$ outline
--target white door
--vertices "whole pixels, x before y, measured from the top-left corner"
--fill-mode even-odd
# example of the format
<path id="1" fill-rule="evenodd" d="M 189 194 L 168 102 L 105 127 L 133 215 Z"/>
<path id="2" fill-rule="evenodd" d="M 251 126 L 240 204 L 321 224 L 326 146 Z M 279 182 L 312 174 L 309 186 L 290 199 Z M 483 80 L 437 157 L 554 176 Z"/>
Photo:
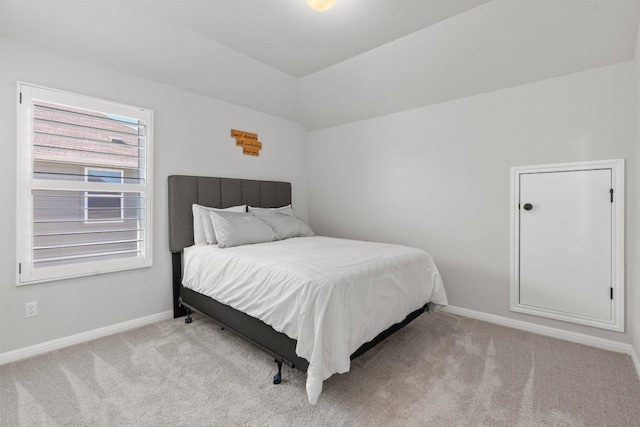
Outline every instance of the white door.
<path id="1" fill-rule="evenodd" d="M 519 306 L 536 308 L 581 317 L 600 319 L 606 321 L 612 320 L 612 169 L 595 169 L 519 174 Z"/>

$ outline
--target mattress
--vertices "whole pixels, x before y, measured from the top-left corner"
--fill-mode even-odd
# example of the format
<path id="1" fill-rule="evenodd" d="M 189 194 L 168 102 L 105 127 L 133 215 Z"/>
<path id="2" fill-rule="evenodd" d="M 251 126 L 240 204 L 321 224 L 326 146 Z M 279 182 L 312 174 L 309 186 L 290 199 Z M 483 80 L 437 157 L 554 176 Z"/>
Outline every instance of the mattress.
<path id="1" fill-rule="evenodd" d="M 210 297 L 260 320 L 297 341 L 296 353 L 309 361 L 306 386 L 309 402 L 315 404 L 321 392 L 323 381 L 335 373 L 349 372 L 350 355 L 363 344 L 373 339 L 382 331 L 404 320 L 407 315 L 429 303 L 441 306 L 447 305 L 447 297 L 438 271 L 430 255 L 422 250 L 405 246 L 340 239 L 316 236 L 221 249 L 216 246 L 198 245 L 184 248 L 183 286 Z"/>

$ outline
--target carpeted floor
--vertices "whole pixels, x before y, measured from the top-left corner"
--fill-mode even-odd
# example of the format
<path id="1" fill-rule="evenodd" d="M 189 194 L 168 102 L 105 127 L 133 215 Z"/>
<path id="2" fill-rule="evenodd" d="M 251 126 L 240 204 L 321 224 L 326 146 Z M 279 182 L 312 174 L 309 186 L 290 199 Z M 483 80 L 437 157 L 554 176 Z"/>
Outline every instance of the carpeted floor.
<path id="1" fill-rule="evenodd" d="M 235 336 L 197 315 L 189 326 L 179 320 L 169 320 L 0 367 L 0 426 L 359 426 L 640 426 L 640 384 L 629 356 L 554 339 L 441 312 L 424 315 L 352 363 L 352 372 L 327 379 L 317 406 L 307 404 L 304 373 L 284 368 L 282 385 L 270 384 L 276 367 L 272 359 Z"/>

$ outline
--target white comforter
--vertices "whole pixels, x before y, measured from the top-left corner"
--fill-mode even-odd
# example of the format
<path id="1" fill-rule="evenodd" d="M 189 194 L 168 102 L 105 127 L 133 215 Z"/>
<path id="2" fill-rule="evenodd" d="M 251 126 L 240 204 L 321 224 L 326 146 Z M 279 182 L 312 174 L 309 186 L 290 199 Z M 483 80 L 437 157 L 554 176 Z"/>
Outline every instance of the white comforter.
<path id="1" fill-rule="evenodd" d="M 349 372 L 350 355 L 364 343 L 374 338 L 381 332 L 429 302 L 438 305 L 447 305 L 447 300 L 439 273 L 430 255 L 419 249 L 396 245 L 319 237 L 300 238 L 221 249 L 216 246 L 193 246 L 185 249 L 183 282 L 185 286 L 259 319 L 297 341 L 296 353 L 309 361 L 306 386 L 309 402 L 315 404 L 321 392 L 323 381 L 335 373 Z"/>

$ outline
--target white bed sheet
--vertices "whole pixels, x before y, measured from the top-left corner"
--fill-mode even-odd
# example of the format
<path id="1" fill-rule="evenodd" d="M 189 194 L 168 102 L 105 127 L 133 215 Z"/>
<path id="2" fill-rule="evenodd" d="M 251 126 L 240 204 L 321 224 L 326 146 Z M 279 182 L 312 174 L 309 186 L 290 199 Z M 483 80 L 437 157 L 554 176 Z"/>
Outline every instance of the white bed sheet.
<path id="1" fill-rule="evenodd" d="M 216 246 L 199 245 L 185 248 L 183 285 L 261 320 L 297 341 L 296 353 L 309 361 L 306 386 L 309 402 L 315 404 L 321 392 L 323 381 L 335 373 L 349 372 L 350 355 L 362 345 L 428 302 L 442 306 L 447 305 L 447 297 L 438 271 L 430 255 L 422 250 L 405 246 L 340 239 L 316 236 L 221 249 Z"/>

